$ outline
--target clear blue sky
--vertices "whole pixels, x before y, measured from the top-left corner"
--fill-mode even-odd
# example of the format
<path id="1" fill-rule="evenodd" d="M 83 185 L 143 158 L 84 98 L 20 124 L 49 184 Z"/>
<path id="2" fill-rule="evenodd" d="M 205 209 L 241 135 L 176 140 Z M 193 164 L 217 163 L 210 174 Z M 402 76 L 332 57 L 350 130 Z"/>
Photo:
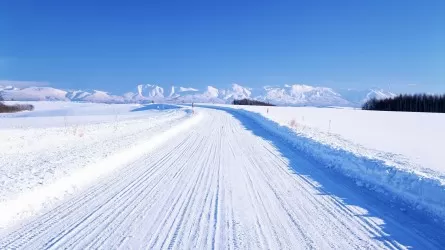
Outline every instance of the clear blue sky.
<path id="1" fill-rule="evenodd" d="M 58 88 L 93 88 L 119 92 L 130 90 L 138 83 L 153 83 L 203 87 L 207 85 L 223 87 L 233 82 L 252 87 L 298 83 L 339 88 L 391 87 L 394 91 L 416 91 L 445 92 L 445 0 L 413 1 L 409 0 L 327 1 L 310 0 L 304 1 L 98 1 L 48 1 L 4 0 L 0 4 L 0 80 L 45 81 Z"/>

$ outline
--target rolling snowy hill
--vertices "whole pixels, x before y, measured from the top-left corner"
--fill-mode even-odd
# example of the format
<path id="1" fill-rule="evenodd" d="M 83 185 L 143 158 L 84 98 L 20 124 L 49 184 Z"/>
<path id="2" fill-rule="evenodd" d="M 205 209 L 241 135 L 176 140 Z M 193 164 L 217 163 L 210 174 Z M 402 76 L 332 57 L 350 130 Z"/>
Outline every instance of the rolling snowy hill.
<path id="1" fill-rule="evenodd" d="M 63 90 L 58 89 L 49 87 L 35 87 L 17 88 L 11 87 L 7 87 L 0 92 L 5 100 L 29 101 L 66 101 L 70 100 L 67 97 L 68 92 Z"/>
<path id="2" fill-rule="evenodd" d="M 196 88 L 179 86 L 163 86 L 151 84 L 141 84 L 136 86 L 133 90 L 122 95 L 112 95 L 107 92 L 98 90 L 89 91 L 79 90 L 65 90 L 48 87 L 33 87 L 19 88 L 11 86 L 0 86 L 0 92 L 6 100 L 29 101 L 71 101 L 86 102 L 109 103 L 135 103 L 152 102 L 185 103 L 197 102 L 204 103 L 230 103 L 235 99 L 249 98 L 268 102 L 276 105 L 295 106 L 349 106 L 358 107 L 367 100 L 371 98 L 383 98 L 396 96 L 388 91 L 374 89 L 364 90 L 341 90 L 337 91 L 333 89 L 325 87 L 317 87 L 299 84 L 279 86 L 265 86 L 261 88 L 250 88 L 234 83 L 227 88 L 218 88 L 210 86 L 200 90 Z"/>

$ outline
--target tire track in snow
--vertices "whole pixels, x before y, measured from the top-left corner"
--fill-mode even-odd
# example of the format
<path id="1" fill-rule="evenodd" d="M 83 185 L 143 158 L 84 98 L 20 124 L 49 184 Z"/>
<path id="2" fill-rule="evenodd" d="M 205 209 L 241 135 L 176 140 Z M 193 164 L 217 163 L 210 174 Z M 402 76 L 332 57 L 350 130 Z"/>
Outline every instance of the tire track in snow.
<path id="1" fill-rule="evenodd" d="M 381 224 L 359 213 L 360 208 L 349 206 L 339 198 L 326 192 L 322 194 L 319 185 L 309 176 L 294 173 L 290 168 L 290 161 L 320 178 L 326 178 L 323 172 L 294 152 L 284 152 L 273 142 L 266 140 L 271 136 L 258 136 L 233 116 L 221 111 L 196 109 L 206 114 L 201 122 L 195 127 L 173 137 L 162 147 L 143 155 L 112 175 L 104 178 L 60 205 L 3 235 L 0 239 L 0 248 L 69 248 L 75 249 L 98 248 L 108 249 L 112 248 L 213 249 L 267 248 L 272 249 L 321 248 L 403 248 L 402 244 L 386 234 Z M 420 237 L 415 231 L 385 217 L 385 221 L 401 228 L 419 245 L 432 249 L 439 247 L 434 241 Z M 334 183 L 338 188 L 357 196 L 361 195 L 340 183 Z"/>

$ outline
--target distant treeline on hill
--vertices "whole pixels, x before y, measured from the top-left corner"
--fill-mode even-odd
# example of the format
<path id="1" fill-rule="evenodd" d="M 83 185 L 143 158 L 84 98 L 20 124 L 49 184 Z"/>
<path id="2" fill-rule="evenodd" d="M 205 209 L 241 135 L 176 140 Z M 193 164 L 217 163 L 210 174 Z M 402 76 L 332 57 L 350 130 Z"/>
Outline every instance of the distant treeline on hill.
<path id="1" fill-rule="evenodd" d="M 12 113 L 16 112 L 25 111 L 25 110 L 30 111 L 34 110 L 34 106 L 29 104 L 23 104 L 7 105 L 3 103 L 3 99 L 1 91 L 0 94 L 0 113 Z"/>
<path id="2" fill-rule="evenodd" d="M 275 106 L 275 105 L 268 103 L 254 100 L 246 99 L 242 99 L 240 100 L 233 100 L 232 104 L 237 105 L 249 105 L 266 106 Z"/>
<path id="3" fill-rule="evenodd" d="M 362 107 L 363 110 L 395 111 L 418 112 L 426 112 L 441 113 L 445 113 L 445 95 L 436 95 L 418 94 L 413 95 L 400 95 L 396 97 L 384 99 L 371 99 L 366 102 Z"/>

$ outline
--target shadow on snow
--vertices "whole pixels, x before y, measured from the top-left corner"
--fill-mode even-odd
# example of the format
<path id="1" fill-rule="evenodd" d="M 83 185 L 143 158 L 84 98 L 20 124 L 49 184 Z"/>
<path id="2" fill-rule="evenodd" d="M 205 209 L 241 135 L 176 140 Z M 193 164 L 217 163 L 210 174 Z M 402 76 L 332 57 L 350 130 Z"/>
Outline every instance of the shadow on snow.
<path id="1" fill-rule="evenodd" d="M 150 104 L 131 110 L 130 112 L 146 111 L 149 110 L 165 110 L 180 109 L 181 107 L 176 105 L 168 104 Z"/>
<path id="2" fill-rule="evenodd" d="M 357 217 L 361 217 L 361 221 L 372 229 L 373 238 L 382 242 L 389 248 L 399 244 L 408 247 L 423 249 L 433 249 L 445 246 L 445 227 L 437 222 L 430 216 L 417 210 L 411 209 L 403 202 L 392 197 L 356 185 L 355 180 L 324 166 L 315 158 L 297 149 L 289 142 L 273 133 L 260 125 L 249 116 L 262 116 L 253 112 L 246 116 L 241 110 L 223 107 L 199 105 L 201 107 L 222 110 L 228 113 L 241 122 L 245 129 L 271 143 L 289 162 L 289 169 L 295 174 L 318 183 L 317 187 L 309 181 L 307 182 L 322 195 L 330 195 L 334 200 L 336 205 Z M 312 144 L 317 143 L 319 147 L 329 147 L 308 138 L 299 136 L 286 127 L 279 127 L 294 134 L 295 139 Z M 353 157 L 361 159 L 355 159 L 364 164 L 385 164 L 374 160 L 359 157 L 349 153 L 346 159 Z M 369 222 L 368 217 L 376 218 L 384 221 L 380 226 Z M 359 214 L 351 210 L 349 206 L 357 206 L 367 211 Z M 264 121 L 276 126 L 275 122 L 263 118 Z M 406 234 L 408 230 L 415 233 Z"/>

